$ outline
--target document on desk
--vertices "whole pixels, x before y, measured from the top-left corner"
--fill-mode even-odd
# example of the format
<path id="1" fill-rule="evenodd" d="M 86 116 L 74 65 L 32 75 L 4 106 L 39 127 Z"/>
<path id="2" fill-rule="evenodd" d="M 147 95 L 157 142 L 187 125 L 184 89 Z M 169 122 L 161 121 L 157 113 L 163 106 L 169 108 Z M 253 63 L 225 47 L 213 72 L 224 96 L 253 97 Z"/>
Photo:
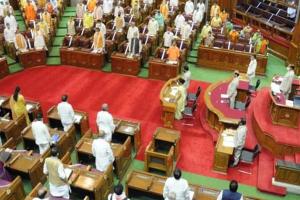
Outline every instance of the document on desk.
<path id="1" fill-rule="evenodd" d="M 129 126 L 125 128 L 124 131 L 128 133 L 130 133 L 134 131 L 134 128 Z"/>
<path id="2" fill-rule="evenodd" d="M 294 106 L 294 102 L 290 100 L 286 100 L 285 104 L 286 102 L 286 106 L 293 107 Z"/>
<path id="3" fill-rule="evenodd" d="M 71 175 L 73 171 L 72 169 L 68 168 L 64 168 L 65 176 L 66 174 L 66 179 L 70 179 L 69 178 Z"/>
<path id="4" fill-rule="evenodd" d="M 82 118 L 82 116 L 78 114 L 75 114 L 74 118 L 74 122 L 78 124 L 78 122 L 79 124 Z"/>
<path id="5" fill-rule="evenodd" d="M 34 105 L 32 104 L 26 104 L 26 110 L 29 111 L 33 109 L 34 107 Z"/>
<path id="6" fill-rule="evenodd" d="M 173 96 L 176 96 L 178 91 L 178 88 L 176 87 L 172 87 L 171 90 L 170 94 Z"/>
<path id="7" fill-rule="evenodd" d="M 223 146 L 228 147 L 235 147 L 234 141 L 234 137 L 232 136 L 225 135 L 227 136 L 223 136 Z"/>

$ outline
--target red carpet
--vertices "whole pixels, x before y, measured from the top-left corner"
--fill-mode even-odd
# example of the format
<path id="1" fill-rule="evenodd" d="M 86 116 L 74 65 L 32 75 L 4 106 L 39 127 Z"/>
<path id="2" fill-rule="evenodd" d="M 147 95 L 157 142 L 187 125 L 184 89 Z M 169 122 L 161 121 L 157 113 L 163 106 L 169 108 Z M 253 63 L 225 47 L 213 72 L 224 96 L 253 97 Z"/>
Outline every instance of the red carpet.
<path id="1" fill-rule="evenodd" d="M 142 140 L 142 148 L 136 157 L 142 161 L 144 158 L 144 150 L 146 146 L 152 138 L 152 135 L 156 128 L 162 126 L 161 118 L 161 108 L 159 98 L 159 94 L 164 82 L 120 75 L 118 74 L 93 71 L 72 67 L 59 66 L 55 67 L 42 67 L 29 69 L 19 73 L 11 75 L 0 81 L 0 94 L 11 94 L 17 84 L 22 88 L 22 94 L 27 98 L 36 100 L 40 102 L 44 113 L 52 106 L 58 103 L 62 94 L 69 93 L 70 102 L 75 109 L 85 111 L 89 113 L 91 127 L 95 132 L 96 128 L 95 122 L 96 114 L 102 103 L 107 102 L 110 106 L 110 112 L 116 117 L 133 120 L 141 122 Z M 215 173 L 212 170 L 214 147 L 213 141 L 210 135 L 203 128 L 200 122 L 200 116 L 203 117 L 203 113 L 200 113 L 204 105 L 202 97 L 199 103 L 196 115 L 196 122 L 194 127 L 183 126 L 180 121 L 176 122 L 175 127 L 181 131 L 181 156 L 177 166 L 183 169 L 183 170 L 207 176 L 229 180 L 235 179 L 244 184 L 256 186 L 257 180 L 257 162 L 253 166 L 253 174 L 249 175 L 240 172 L 236 169 L 230 169 L 227 176 Z M 201 82 L 192 81 L 190 87 L 191 91 L 195 91 L 200 84 L 203 92 L 209 84 Z"/>

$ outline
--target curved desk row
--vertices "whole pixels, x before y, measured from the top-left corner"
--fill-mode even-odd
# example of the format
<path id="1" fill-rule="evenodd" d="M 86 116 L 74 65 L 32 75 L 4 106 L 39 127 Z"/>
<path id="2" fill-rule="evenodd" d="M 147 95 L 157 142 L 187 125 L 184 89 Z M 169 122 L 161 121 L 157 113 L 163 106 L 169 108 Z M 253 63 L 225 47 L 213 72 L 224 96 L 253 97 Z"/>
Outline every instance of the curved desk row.
<path id="1" fill-rule="evenodd" d="M 8 65 L 7 62 L 6 58 L 3 57 L 2 59 L 0 56 L 0 79 L 1 79 L 8 75 L 9 73 Z"/>

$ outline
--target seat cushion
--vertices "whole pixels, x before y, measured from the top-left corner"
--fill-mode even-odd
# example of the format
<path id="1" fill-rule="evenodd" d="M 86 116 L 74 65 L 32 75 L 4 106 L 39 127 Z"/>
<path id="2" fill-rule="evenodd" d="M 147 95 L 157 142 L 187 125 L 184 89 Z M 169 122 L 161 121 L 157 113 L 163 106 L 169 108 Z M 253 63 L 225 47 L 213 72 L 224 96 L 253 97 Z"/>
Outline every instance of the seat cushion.
<path id="1" fill-rule="evenodd" d="M 195 93 L 189 93 L 187 97 L 188 100 L 191 101 L 195 101 L 196 99 L 197 98 Z"/>
<path id="2" fill-rule="evenodd" d="M 253 152 L 247 151 L 248 150 L 243 150 L 241 154 L 240 160 L 244 162 L 251 163 L 253 162 L 253 156 L 254 156 Z"/>

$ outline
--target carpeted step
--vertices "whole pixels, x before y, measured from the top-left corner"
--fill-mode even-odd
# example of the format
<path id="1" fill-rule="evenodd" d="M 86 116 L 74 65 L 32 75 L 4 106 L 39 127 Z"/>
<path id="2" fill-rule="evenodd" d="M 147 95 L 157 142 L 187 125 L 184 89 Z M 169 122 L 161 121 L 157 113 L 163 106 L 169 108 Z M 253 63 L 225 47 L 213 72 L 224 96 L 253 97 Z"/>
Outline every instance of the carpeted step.
<path id="1" fill-rule="evenodd" d="M 64 12 L 63 17 L 68 17 L 75 16 L 77 14 L 74 12 Z"/>
<path id="2" fill-rule="evenodd" d="M 50 49 L 49 57 L 59 57 L 60 55 L 60 48 L 58 47 L 52 47 L 51 51 Z"/>
<path id="3" fill-rule="evenodd" d="M 5 54 L 3 55 L 7 60 L 8 65 L 11 65 L 16 63 L 16 60 L 12 59 L 12 58 Z"/>
<path id="4" fill-rule="evenodd" d="M 58 57 L 48 57 L 47 60 L 47 65 L 58 65 L 62 62 L 60 62 L 60 58 Z"/>
<path id="5" fill-rule="evenodd" d="M 76 7 L 66 7 L 64 10 L 64 12 L 76 12 Z"/>
<path id="6" fill-rule="evenodd" d="M 192 57 L 188 57 L 187 61 L 191 63 L 192 63 L 196 64 L 198 60 L 198 58 Z"/>
<path id="7" fill-rule="evenodd" d="M 56 36 L 65 36 L 67 33 L 67 29 L 65 28 L 58 28 L 56 34 Z"/>
<path id="8" fill-rule="evenodd" d="M 111 72 L 112 71 L 111 67 L 111 63 L 107 63 L 103 66 L 102 71 L 107 72 Z"/>
<path id="9" fill-rule="evenodd" d="M 62 17 L 62 18 L 59 24 L 59 28 L 67 28 L 67 23 L 69 19 L 69 17 Z"/>
<path id="10" fill-rule="evenodd" d="M 53 42 L 53 46 L 57 46 L 58 47 L 59 45 L 59 48 L 62 44 L 64 37 L 55 37 Z"/>
<path id="11" fill-rule="evenodd" d="M 258 172 L 257 187 L 260 191 L 269 193 L 282 196 L 286 195 L 286 188 L 275 186 L 272 185 L 272 179 L 274 171 L 274 159 L 270 152 L 265 151 L 267 150 L 262 150 L 262 151 L 259 155 Z"/>
<path id="12" fill-rule="evenodd" d="M 196 58 L 198 57 L 198 52 L 194 50 L 193 50 L 189 53 L 189 57 L 193 57 Z"/>
<path id="13" fill-rule="evenodd" d="M 12 73 L 18 72 L 22 70 L 23 70 L 23 69 L 19 63 L 15 63 L 11 65 L 9 65 L 9 72 Z"/>
<path id="14" fill-rule="evenodd" d="M 149 70 L 146 68 L 141 68 L 141 70 L 139 74 L 138 73 L 138 77 L 144 78 L 148 78 L 148 76 Z"/>
<path id="15" fill-rule="evenodd" d="M 14 10 L 14 16 L 21 16 L 22 14 L 20 10 Z"/>

